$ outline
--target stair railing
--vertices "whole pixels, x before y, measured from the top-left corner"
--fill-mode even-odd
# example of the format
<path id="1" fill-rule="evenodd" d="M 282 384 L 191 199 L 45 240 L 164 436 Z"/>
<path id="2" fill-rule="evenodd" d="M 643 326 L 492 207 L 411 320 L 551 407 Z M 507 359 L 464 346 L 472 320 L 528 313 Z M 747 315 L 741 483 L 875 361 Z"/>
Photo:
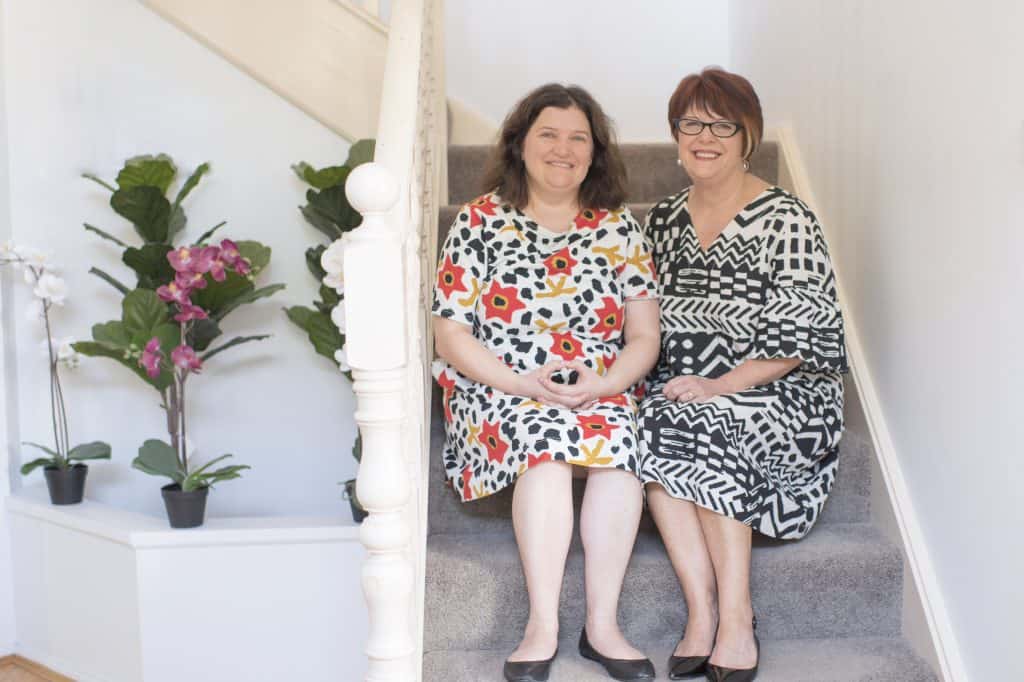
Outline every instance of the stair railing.
<path id="1" fill-rule="evenodd" d="M 374 162 L 357 167 L 347 181 L 349 201 L 364 217 L 363 223 L 342 242 L 347 362 L 352 366 L 357 407 L 355 418 L 364 442 L 357 481 L 357 496 L 370 515 L 362 523 L 360 538 L 367 552 L 361 575 L 369 621 L 367 682 L 407 682 L 421 678 L 429 425 L 429 362 L 432 352 L 428 316 L 438 211 L 446 192 L 446 118 L 443 63 L 443 0 L 395 0 L 392 7 L 388 46 Z"/>

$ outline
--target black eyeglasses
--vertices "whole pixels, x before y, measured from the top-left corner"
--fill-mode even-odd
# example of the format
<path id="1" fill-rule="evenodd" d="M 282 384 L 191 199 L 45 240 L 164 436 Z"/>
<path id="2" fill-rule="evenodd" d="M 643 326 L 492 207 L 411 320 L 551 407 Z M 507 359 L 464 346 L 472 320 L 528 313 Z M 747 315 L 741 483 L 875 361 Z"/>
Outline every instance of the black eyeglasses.
<path id="1" fill-rule="evenodd" d="M 705 122 L 697 119 L 689 118 L 677 118 L 672 121 L 674 127 L 679 133 L 690 136 L 694 136 L 698 135 L 703 131 L 705 127 L 709 128 L 712 134 L 719 138 L 728 138 L 734 136 L 742 129 L 742 125 L 736 122 L 724 120 L 720 120 L 711 122 Z"/>

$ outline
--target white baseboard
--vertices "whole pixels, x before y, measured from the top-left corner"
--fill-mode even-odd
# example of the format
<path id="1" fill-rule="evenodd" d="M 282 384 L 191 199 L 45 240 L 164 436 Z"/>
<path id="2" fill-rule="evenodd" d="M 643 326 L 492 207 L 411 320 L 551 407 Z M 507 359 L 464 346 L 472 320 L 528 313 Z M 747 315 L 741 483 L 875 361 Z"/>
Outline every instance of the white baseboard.
<path id="1" fill-rule="evenodd" d="M 839 298 L 844 317 L 847 348 L 852 377 L 859 393 L 871 439 L 898 528 L 904 554 L 917 591 L 940 668 L 939 672 L 944 682 L 967 682 L 968 678 L 933 564 L 900 464 L 896 447 L 889 430 L 882 404 L 870 371 L 853 316 L 844 296 L 843 277 L 838 267 L 832 262 L 839 285 Z M 779 145 L 780 164 L 785 170 L 794 192 L 815 211 L 823 225 L 829 225 L 825 209 L 817 202 L 793 132 L 789 127 L 782 126 L 773 133 Z"/>

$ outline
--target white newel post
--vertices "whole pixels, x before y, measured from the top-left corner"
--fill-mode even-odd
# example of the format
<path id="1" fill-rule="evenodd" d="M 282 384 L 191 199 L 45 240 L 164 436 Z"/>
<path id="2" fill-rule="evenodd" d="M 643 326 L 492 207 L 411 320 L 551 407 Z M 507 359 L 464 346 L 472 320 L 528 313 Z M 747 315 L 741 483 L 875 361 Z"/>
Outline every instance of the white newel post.
<path id="1" fill-rule="evenodd" d="M 343 252 L 347 358 L 353 373 L 357 408 L 355 418 L 363 438 L 363 452 L 357 480 L 357 496 L 370 515 L 362 522 L 360 537 L 367 553 L 362 572 L 363 588 L 368 608 L 369 634 L 366 650 L 368 660 L 367 682 L 408 682 L 415 677 L 413 657 L 416 650 L 410 606 L 413 598 L 414 568 L 409 554 L 411 529 L 405 514 L 411 491 L 409 477 L 403 455 L 404 394 L 407 353 L 402 243 L 397 227 L 390 224 L 387 215 L 397 202 L 399 189 L 391 173 L 381 164 L 369 163 L 357 167 L 348 178 L 346 194 L 352 206 L 363 215 L 363 223 L 346 238 Z"/>

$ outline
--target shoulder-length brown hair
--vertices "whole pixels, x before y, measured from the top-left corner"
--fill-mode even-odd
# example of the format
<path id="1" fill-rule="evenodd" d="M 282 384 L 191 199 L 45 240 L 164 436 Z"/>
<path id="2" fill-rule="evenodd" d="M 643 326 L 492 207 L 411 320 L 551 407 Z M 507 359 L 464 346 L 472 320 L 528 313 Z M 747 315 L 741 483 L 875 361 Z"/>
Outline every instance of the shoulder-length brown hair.
<path id="1" fill-rule="evenodd" d="M 744 141 L 743 156 L 747 160 L 756 151 L 761 141 L 763 132 L 763 116 L 759 99 L 752 85 L 746 78 L 717 67 L 707 67 L 698 74 L 691 74 L 682 79 L 670 99 L 668 107 L 668 119 L 672 136 L 677 139 L 679 134 L 675 126 L 675 121 L 684 116 L 687 110 L 692 108 L 726 117 L 740 124 Z"/>
<path id="2" fill-rule="evenodd" d="M 515 207 L 521 209 L 528 203 L 529 197 L 526 168 L 523 159 L 523 144 L 528 131 L 542 111 L 549 106 L 564 109 L 575 107 L 583 112 L 589 123 L 593 145 L 593 155 L 590 167 L 579 191 L 580 208 L 615 209 L 624 202 L 626 195 L 626 170 L 618 151 L 612 123 L 592 96 L 580 86 L 550 83 L 537 88 L 522 98 L 504 120 L 497 144 L 487 164 L 482 183 L 483 192 L 494 191 Z"/>

